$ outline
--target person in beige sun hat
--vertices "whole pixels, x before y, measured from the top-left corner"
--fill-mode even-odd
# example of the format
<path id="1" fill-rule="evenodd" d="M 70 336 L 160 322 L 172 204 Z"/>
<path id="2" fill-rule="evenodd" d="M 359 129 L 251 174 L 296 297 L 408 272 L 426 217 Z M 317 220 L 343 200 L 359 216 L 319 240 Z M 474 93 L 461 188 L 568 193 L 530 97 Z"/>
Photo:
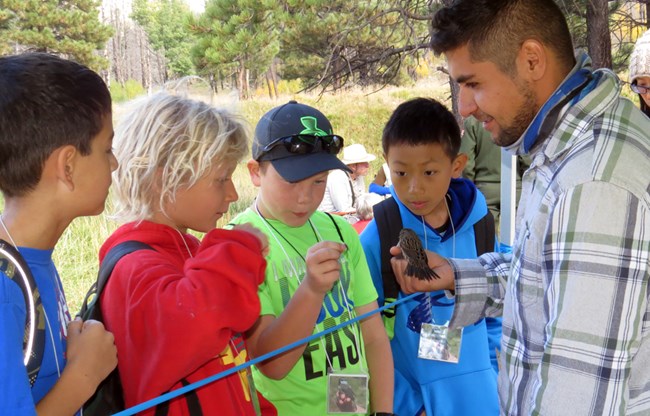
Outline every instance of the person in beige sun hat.
<path id="1" fill-rule="evenodd" d="M 650 117 L 650 30 L 647 30 L 642 36 L 638 38 L 630 58 L 629 71 L 629 76 L 630 88 L 639 95 L 640 108 L 646 115 Z"/>
<path id="2" fill-rule="evenodd" d="M 356 212 L 356 202 L 366 189 L 364 177 L 368 172 L 370 167 L 369 162 L 375 160 L 376 156 L 368 152 L 362 144 L 353 144 L 344 147 L 341 160 L 350 169 L 350 173 L 340 170 L 332 170 L 328 176 L 325 194 L 319 210 L 344 216 L 351 223 L 356 223 L 359 219 Z"/>
<path id="3" fill-rule="evenodd" d="M 343 149 L 342 161 L 347 165 L 362 164 L 367 164 L 372 161 L 376 159 L 376 156 L 367 152 L 365 148 L 362 144 L 351 144 Z"/>

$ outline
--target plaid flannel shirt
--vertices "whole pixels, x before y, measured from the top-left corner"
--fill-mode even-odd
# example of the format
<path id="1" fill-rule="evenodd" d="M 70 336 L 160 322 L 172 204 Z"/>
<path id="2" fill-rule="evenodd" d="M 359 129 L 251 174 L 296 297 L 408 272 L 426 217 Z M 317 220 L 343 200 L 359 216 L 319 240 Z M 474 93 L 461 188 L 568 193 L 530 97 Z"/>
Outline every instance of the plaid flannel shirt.
<path id="1" fill-rule="evenodd" d="M 503 315 L 502 353 L 500 359 L 499 389 L 502 415 L 611 415 L 650 414 L 650 316 L 649 289 L 650 217 L 650 120 L 637 109 L 631 101 L 619 97 L 620 83 L 610 71 L 596 71 L 598 84 L 576 103 L 566 105 L 550 134 L 539 141 L 531 151 L 532 162 L 523 179 L 522 195 L 517 214 L 517 230 L 512 254 L 487 253 L 476 260 L 450 260 L 456 276 L 456 307 L 451 326 L 466 326 L 485 316 Z"/>

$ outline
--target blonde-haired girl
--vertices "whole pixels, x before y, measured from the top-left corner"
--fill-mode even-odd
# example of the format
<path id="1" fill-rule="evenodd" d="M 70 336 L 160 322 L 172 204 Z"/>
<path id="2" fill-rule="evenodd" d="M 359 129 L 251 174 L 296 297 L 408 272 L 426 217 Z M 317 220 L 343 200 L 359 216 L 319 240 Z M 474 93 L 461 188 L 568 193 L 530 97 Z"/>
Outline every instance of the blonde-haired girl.
<path id="1" fill-rule="evenodd" d="M 175 389 L 223 371 L 245 361 L 247 356 L 241 333 L 251 328 L 261 311 L 256 289 L 264 279 L 265 262 L 262 254 L 267 240 L 252 227 L 225 230 L 214 227 L 238 196 L 231 178 L 237 164 L 247 153 L 249 136 L 246 125 L 239 117 L 201 102 L 161 92 L 138 101 L 116 128 L 115 155 L 122 165 L 114 174 L 114 218 L 125 223 L 109 237 L 100 249 L 100 260 L 104 259 L 111 248 L 126 240 L 137 240 L 150 245 L 154 250 L 140 250 L 125 256 L 118 262 L 101 298 L 101 308 L 106 325 L 114 334 L 119 357 L 118 367 L 124 392 L 125 406 L 130 407 Z M 255 407 L 261 407 L 263 414 L 276 414 L 274 407 L 256 392 L 244 371 L 231 375 L 161 405 L 168 406 L 168 415 L 194 414 L 255 415 Z M 201 241 L 189 234 L 188 229 L 206 233 Z M 144 414 L 154 414 L 153 408 Z"/>

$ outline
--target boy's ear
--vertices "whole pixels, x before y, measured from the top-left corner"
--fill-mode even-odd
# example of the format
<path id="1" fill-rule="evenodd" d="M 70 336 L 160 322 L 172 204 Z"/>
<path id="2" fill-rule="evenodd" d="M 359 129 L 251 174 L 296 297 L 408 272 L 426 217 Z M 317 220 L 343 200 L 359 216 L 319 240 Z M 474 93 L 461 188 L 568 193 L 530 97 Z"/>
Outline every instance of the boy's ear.
<path id="1" fill-rule="evenodd" d="M 247 162 L 247 166 L 252 183 L 256 187 L 261 187 L 261 176 L 262 176 L 260 164 L 259 162 L 253 159 L 251 159 Z"/>
<path id="2" fill-rule="evenodd" d="M 55 171 L 57 179 L 63 183 L 67 187 L 70 192 L 74 191 L 75 187 L 73 176 L 74 174 L 78 152 L 74 146 L 70 145 L 66 145 L 55 151 Z"/>
<path id="3" fill-rule="evenodd" d="M 468 156 L 464 153 L 459 153 L 456 157 L 452 163 L 452 177 L 455 178 L 460 178 L 462 175 L 464 169 L 468 160 Z"/>

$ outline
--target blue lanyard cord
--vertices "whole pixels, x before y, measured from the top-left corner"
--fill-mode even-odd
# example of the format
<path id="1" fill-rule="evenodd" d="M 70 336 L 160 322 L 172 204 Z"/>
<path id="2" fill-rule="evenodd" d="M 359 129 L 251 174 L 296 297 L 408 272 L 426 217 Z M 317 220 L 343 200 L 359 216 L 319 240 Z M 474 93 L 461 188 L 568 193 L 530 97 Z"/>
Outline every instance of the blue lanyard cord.
<path id="1" fill-rule="evenodd" d="M 332 327 L 294 342 L 278 349 L 252 359 L 244 363 L 175 390 L 169 392 L 120 412 L 117 413 L 113 416 L 127 416 L 132 415 L 184 394 L 247 368 L 254 364 L 263 361 L 301 345 L 342 328 L 343 327 L 357 322 L 383 310 L 388 309 L 413 298 L 421 293 L 414 293 L 378 308 L 336 325 Z"/>

